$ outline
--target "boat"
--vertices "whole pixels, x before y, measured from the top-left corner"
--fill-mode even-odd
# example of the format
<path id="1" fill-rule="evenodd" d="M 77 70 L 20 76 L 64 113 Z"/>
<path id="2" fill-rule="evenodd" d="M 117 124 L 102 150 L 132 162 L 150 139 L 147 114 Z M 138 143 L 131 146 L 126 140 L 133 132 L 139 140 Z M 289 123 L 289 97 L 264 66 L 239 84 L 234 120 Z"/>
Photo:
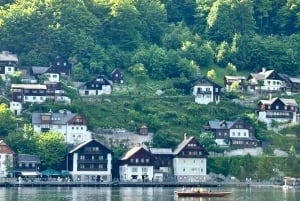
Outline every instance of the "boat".
<path id="1" fill-rule="evenodd" d="M 182 190 L 178 191 L 175 191 L 175 192 L 178 196 L 179 197 L 223 197 L 231 194 L 231 192 L 227 192 L 217 191 L 214 192 L 205 190 Z"/>

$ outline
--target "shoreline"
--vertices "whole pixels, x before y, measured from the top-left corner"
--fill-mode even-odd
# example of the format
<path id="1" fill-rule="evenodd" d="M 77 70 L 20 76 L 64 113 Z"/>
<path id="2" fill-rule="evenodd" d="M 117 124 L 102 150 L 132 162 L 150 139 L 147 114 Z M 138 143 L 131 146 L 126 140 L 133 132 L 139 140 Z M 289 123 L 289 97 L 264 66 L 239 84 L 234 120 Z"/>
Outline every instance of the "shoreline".
<path id="1" fill-rule="evenodd" d="M 267 187 L 280 188 L 279 184 L 270 183 L 254 182 L 197 182 L 142 182 L 68 182 L 46 181 L 22 182 L 12 181 L 0 182 L 0 187 L 207 187 L 263 187 Z"/>

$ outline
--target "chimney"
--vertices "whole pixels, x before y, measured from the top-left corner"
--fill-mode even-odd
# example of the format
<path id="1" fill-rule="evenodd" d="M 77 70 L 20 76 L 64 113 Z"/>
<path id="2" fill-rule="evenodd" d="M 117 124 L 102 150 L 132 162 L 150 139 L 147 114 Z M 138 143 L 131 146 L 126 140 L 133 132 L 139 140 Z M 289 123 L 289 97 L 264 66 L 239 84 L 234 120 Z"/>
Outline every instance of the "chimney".
<path id="1" fill-rule="evenodd" d="M 264 66 L 262 69 L 263 74 L 264 73 L 266 72 L 266 68 Z"/>
<path id="2" fill-rule="evenodd" d="M 184 140 L 188 139 L 187 138 L 187 134 L 185 132 L 184 134 Z"/>

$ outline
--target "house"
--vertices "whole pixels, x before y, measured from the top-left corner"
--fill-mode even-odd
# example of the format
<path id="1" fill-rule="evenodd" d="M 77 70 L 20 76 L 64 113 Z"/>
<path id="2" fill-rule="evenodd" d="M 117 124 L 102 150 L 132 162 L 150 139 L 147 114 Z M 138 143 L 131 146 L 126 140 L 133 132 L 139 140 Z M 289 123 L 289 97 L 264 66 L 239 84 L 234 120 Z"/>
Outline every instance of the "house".
<path id="1" fill-rule="evenodd" d="M 225 76 L 224 79 L 224 83 L 226 91 L 230 91 L 231 90 L 231 86 L 234 82 L 238 83 L 239 89 L 239 90 L 243 90 L 243 85 L 245 84 L 246 78 L 243 76 Z"/>
<path id="2" fill-rule="evenodd" d="M 67 144 L 78 144 L 87 141 L 91 139 L 91 132 L 87 130 L 87 121 L 84 117 L 79 114 L 70 112 L 66 110 L 61 110 L 57 113 L 50 112 L 48 113 L 40 113 L 36 112 L 32 113 L 32 118 L 31 122 L 34 131 L 42 133 L 43 132 L 55 132 L 62 133 L 64 136 Z"/>
<path id="3" fill-rule="evenodd" d="M 284 123 L 282 122 L 289 122 L 293 124 L 299 124 L 300 122 L 299 118 L 297 114 L 298 110 L 298 106 L 297 102 L 293 99 L 280 98 L 276 97 L 277 98 L 271 98 L 268 100 L 260 100 L 258 104 L 258 119 L 263 122 L 265 122 L 270 127 L 273 121 Z"/>
<path id="4" fill-rule="evenodd" d="M 112 181 L 112 152 L 109 148 L 102 144 L 98 141 L 94 139 L 91 139 L 87 141 L 80 144 L 73 149 L 68 153 L 68 163 L 67 168 L 70 172 L 72 176 L 74 181 L 83 181 L 81 182 L 98 181 L 108 182 Z"/>
<path id="5" fill-rule="evenodd" d="M 46 97 L 47 99 L 52 100 L 56 102 L 65 103 L 71 103 L 71 99 L 68 97 L 64 95 L 64 91 L 60 82 L 53 82 L 47 81 L 43 83 L 47 86 Z"/>
<path id="6" fill-rule="evenodd" d="M 60 80 L 60 75 L 58 71 L 53 66 L 47 67 L 42 67 L 34 66 L 30 69 L 32 69 L 32 75 L 36 77 L 37 79 L 41 79 L 41 76 L 45 76 L 45 78 L 48 78 L 44 81 L 55 82 L 59 82 Z"/>
<path id="7" fill-rule="evenodd" d="M 10 103 L 10 109 L 15 115 L 19 115 L 21 113 L 22 109 L 22 104 L 27 102 L 34 103 L 43 103 L 46 99 L 46 92 L 47 88 L 46 85 L 34 84 L 12 84 L 11 87 L 12 95 L 12 99 Z"/>
<path id="8" fill-rule="evenodd" d="M 21 172 L 21 175 L 25 177 L 35 177 L 41 174 L 39 172 L 41 165 L 41 161 L 39 157 L 35 155 L 27 154 L 18 154 L 16 160 L 16 164 L 15 169 L 17 172 Z"/>
<path id="9" fill-rule="evenodd" d="M 119 169 L 120 181 L 152 181 L 153 179 L 154 159 L 153 155 L 149 151 L 142 147 L 132 147 L 119 161 Z"/>
<path id="10" fill-rule="evenodd" d="M 61 77 L 69 77 L 71 76 L 72 64 L 68 62 L 68 60 L 62 57 L 58 56 L 50 63 L 50 66 L 54 68 L 56 72 L 58 72 L 59 73 Z"/>
<path id="11" fill-rule="evenodd" d="M 15 154 L 13 150 L 2 140 L 0 140 L 0 177 L 7 177 L 8 173 L 13 170 L 14 166 L 14 156 Z"/>
<path id="12" fill-rule="evenodd" d="M 173 152 L 173 168 L 175 179 L 179 182 L 196 182 L 205 181 L 207 177 L 207 158 L 209 154 L 203 146 L 199 142 L 195 137 L 187 137 L 185 133 L 184 139 L 177 147 Z"/>
<path id="13" fill-rule="evenodd" d="M 120 70 L 116 68 L 116 69 L 113 70 L 110 75 L 110 79 L 115 83 L 123 84 L 124 83 L 123 76 L 123 75 Z"/>
<path id="14" fill-rule="evenodd" d="M 13 75 L 14 71 L 15 72 L 17 64 L 18 64 L 18 58 L 16 54 L 12 54 L 11 52 L 7 51 L 2 51 L 0 54 L 0 74 L 2 77 L 2 79 L 6 79 L 5 75 Z"/>
<path id="15" fill-rule="evenodd" d="M 144 135 L 144 136 L 148 135 L 148 127 L 144 124 L 140 126 L 139 129 L 139 133 L 140 135 Z"/>
<path id="16" fill-rule="evenodd" d="M 78 90 L 80 96 L 91 96 L 107 94 L 111 94 L 112 90 L 112 85 L 109 80 L 104 77 L 105 76 L 99 75 L 101 76 L 98 76 L 91 81 L 84 84 L 79 87 Z"/>
<path id="17" fill-rule="evenodd" d="M 207 78 L 206 76 L 202 77 L 193 82 L 192 87 L 192 93 L 195 97 L 195 102 L 199 104 L 207 104 L 211 102 L 219 103 L 220 101 L 221 86 L 220 86 Z"/>
<path id="18" fill-rule="evenodd" d="M 172 172 L 173 168 L 172 167 L 173 153 L 171 148 L 150 148 L 150 151 L 154 158 L 154 173 L 153 180 L 156 181 L 168 181 L 172 176 Z"/>
<path id="19" fill-rule="evenodd" d="M 279 92 L 284 92 L 286 89 L 286 84 L 283 78 L 274 70 L 266 70 L 264 67 L 262 71 L 263 72 L 256 73 L 252 73 L 248 76 L 247 80 L 249 85 L 248 87 L 248 91 L 255 92 L 266 92 L 270 93 Z"/>
<path id="20" fill-rule="evenodd" d="M 38 82 L 38 78 L 33 75 L 32 71 L 32 67 L 26 66 L 22 66 L 17 69 L 21 72 L 21 82 L 25 84 L 25 83 L 28 84 L 37 84 Z"/>
<path id="21" fill-rule="evenodd" d="M 254 148 L 258 146 L 260 142 L 256 139 L 255 134 L 255 128 L 251 125 L 240 119 L 238 119 L 234 121 L 216 121 L 218 120 L 213 121 L 209 121 L 208 124 L 203 128 L 207 131 L 209 131 L 213 132 L 215 139 L 215 141 L 218 145 L 223 146 L 229 146 L 241 148 Z"/>

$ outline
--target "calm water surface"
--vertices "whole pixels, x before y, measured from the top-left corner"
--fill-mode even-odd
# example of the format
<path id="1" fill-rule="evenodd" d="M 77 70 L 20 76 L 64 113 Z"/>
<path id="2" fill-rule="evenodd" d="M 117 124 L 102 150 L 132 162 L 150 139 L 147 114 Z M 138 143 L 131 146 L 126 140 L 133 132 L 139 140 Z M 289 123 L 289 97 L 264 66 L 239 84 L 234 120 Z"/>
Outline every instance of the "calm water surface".
<path id="1" fill-rule="evenodd" d="M 283 190 L 279 188 L 264 187 L 262 188 L 255 187 L 247 188 L 213 188 L 212 191 L 231 191 L 232 195 L 222 198 L 178 198 L 173 192 L 178 188 L 160 188 L 162 187 L 153 188 L 121 187 L 123 188 L 97 187 L 16 187 L 6 188 L 0 188 L 0 201 L 15 201 L 19 200 L 24 201 L 300 201 L 300 190 Z"/>

